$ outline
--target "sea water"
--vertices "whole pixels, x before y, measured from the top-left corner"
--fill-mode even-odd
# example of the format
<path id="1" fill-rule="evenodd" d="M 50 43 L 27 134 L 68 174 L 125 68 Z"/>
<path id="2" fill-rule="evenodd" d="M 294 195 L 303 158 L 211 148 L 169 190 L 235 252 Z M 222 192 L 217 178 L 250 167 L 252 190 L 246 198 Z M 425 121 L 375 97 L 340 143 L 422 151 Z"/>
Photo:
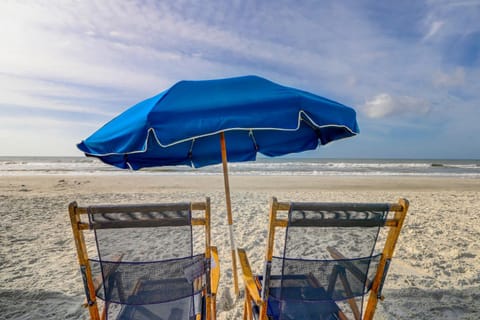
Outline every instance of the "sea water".
<path id="1" fill-rule="evenodd" d="M 445 176 L 471 178 L 480 178 L 480 160 L 410 159 L 335 159 L 283 157 L 277 158 L 259 158 L 254 162 L 229 163 L 229 174 L 234 175 L 293 175 L 344 176 Z M 105 164 L 96 158 L 78 157 L 0 157 L 0 175 L 92 175 L 144 174 L 167 175 L 177 174 L 188 175 L 194 174 L 209 175 L 223 174 L 221 165 L 217 165 L 196 169 L 185 166 L 172 166 L 144 169 L 137 171 L 122 170 Z"/>

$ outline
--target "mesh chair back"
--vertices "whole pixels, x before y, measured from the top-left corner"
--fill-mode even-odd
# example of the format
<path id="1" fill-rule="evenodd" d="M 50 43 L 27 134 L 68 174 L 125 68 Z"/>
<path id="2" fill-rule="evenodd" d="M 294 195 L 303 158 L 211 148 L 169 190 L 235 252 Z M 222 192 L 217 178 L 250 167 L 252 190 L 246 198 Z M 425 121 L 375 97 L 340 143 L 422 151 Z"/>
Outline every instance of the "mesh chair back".
<path id="1" fill-rule="evenodd" d="M 191 206 L 187 203 L 182 204 L 156 205 L 94 206 L 87 208 L 90 227 L 94 230 L 98 257 L 90 259 L 93 274 L 100 273 L 103 284 L 97 292 L 97 296 L 106 302 L 107 318 L 124 319 L 158 319 L 159 317 L 167 319 L 191 319 L 201 308 L 201 292 L 205 286 L 205 274 L 208 267 L 203 253 L 194 254 L 193 249 L 192 222 Z"/>
<path id="2" fill-rule="evenodd" d="M 330 319 L 338 310 L 334 301 L 339 301 L 357 298 L 361 300 L 358 305 L 363 306 L 363 297 L 370 289 L 382 253 L 374 251 L 380 228 L 385 224 L 389 209 L 388 205 L 369 204 L 307 203 L 291 203 L 284 238 L 284 246 L 278 255 L 273 255 L 269 283 L 269 299 L 277 302 L 280 314 L 275 316 L 281 319 L 300 318 Z M 319 312 L 320 308 L 324 313 Z"/>

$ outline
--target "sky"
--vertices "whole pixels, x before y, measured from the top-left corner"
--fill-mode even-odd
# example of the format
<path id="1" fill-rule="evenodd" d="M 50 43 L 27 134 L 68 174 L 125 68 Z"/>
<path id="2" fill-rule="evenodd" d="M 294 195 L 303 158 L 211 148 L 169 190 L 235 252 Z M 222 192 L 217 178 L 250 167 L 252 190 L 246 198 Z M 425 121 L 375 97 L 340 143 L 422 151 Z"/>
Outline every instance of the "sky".
<path id="1" fill-rule="evenodd" d="M 356 137 L 335 142 L 308 154 L 323 157 L 354 158 L 443 158 L 480 159 L 480 0 L 434 1 L 334 1 L 257 1 L 249 0 L 227 1 L 120 1 L 116 0 L 48 1 L 1 0 L 0 8 L 0 156 L 82 156 L 76 145 L 125 109 L 168 88 L 181 79 L 198 80 L 250 75 L 258 75 L 284 85 L 306 90 L 353 107 L 356 111 L 361 134 Z"/>

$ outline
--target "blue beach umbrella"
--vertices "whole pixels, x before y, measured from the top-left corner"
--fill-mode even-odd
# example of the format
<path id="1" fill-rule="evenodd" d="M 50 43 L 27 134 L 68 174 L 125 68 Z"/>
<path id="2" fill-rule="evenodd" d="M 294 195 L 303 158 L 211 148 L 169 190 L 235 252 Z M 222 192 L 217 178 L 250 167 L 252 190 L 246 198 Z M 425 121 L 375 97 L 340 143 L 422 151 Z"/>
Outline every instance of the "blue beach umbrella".
<path id="1" fill-rule="evenodd" d="M 78 148 L 88 156 L 96 157 L 108 164 L 124 169 L 128 168 L 135 170 L 147 167 L 178 165 L 187 165 L 197 168 L 214 164 L 223 163 L 228 219 L 232 249 L 235 292 L 238 293 L 238 287 L 232 226 L 232 222 L 227 162 L 254 161 L 258 153 L 272 157 L 315 149 L 332 141 L 353 136 L 359 132 L 354 109 L 339 103 L 311 93 L 278 84 L 257 76 L 246 76 L 234 78 L 200 81 L 180 81 L 168 89 L 127 109 L 79 144 Z"/>

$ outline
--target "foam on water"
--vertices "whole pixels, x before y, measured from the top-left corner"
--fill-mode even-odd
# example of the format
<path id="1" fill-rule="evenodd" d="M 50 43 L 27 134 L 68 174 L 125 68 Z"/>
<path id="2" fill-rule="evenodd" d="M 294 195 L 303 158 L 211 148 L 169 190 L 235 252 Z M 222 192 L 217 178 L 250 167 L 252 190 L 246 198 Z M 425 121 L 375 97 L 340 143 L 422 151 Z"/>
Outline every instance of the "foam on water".
<path id="1" fill-rule="evenodd" d="M 261 158 L 254 162 L 229 163 L 229 172 L 233 175 L 307 175 L 330 176 L 446 176 L 480 178 L 480 160 L 405 160 L 391 159 L 387 160 L 373 159 L 318 159 L 284 158 Z M 0 161 L 0 175 L 52 175 L 56 174 L 71 175 L 83 175 L 87 174 L 104 175 L 128 174 L 185 175 L 213 175 L 222 173 L 221 164 L 198 169 L 194 169 L 186 166 L 176 166 L 152 168 L 133 172 L 126 170 L 121 170 L 105 164 L 95 158 L 69 157 L 2 157 Z"/>

